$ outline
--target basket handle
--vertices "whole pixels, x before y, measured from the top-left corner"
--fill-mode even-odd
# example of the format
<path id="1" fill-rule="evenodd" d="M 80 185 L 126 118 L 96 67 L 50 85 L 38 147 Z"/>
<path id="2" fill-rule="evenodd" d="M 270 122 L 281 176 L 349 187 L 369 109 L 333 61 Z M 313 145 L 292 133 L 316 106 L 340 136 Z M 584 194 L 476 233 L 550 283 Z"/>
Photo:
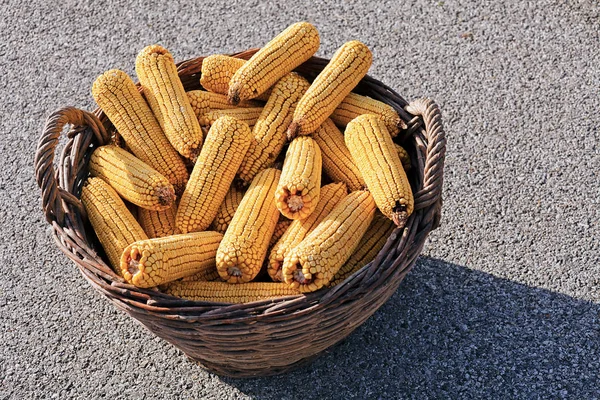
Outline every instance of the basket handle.
<path id="1" fill-rule="evenodd" d="M 68 131 L 67 135 L 71 140 L 81 133 L 90 129 L 99 143 L 104 144 L 110 140 L 101 121 L 92 113 L 72 107 L 66 107 L 57 110 L 48 117 L 39 140 L 35 156 L 35 171 L 38 185 L 42 191 L 42 206 L 48 223 L 55 221 L 63 226 L 66 209 L 66 202 L 82 209 L 81 201 L 65 188 L 61 187 L 58 181 L 59 175 L 53 164 L 56 150 L 60 135 L 66 124 L 72 124 L 74 128 Z"/>
<path id="2" fill-rule="evenodd" d="M 423 186 L 414 196 L 415 210 L 425 208 L 435 204 L 433 220 L 433 229 L 438 228 L 441 217 L 442 194 L 443 178 L 443 172 L 446 148 L 446 136 L 443 128 L 441 112 L 437 104 L 432 100 L 428 98 L 422 98 L 412 102 L 405 107 L 406 111 L 414 115 L 422 117 L 425 127 L 425 137 L 428 143 L 425 158 Z"/>

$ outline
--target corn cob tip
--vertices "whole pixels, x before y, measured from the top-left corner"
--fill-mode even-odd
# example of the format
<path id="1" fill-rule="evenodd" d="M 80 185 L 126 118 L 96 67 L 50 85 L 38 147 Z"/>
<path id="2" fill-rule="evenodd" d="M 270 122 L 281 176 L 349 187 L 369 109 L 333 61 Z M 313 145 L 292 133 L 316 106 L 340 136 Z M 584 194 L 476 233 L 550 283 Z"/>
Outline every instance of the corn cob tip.
<path id="1" fill-rule="evenodd" d="M 240 102 L 240 93 L 241 89 L 239 83 L 235 83 L 229 87 L 228 94 L 228 102 L 233 105 L 238 105 Z"/>
<path id="2" fill-rule="evenodd" d="M 121 271 L 127 280 L 135 285 L 136 281 L 138 283 L 141 277 L 143 279 L 144 272 L 140 268 L 140 262 L 142 255 L 136 247 L 130 248 L 126 248 L 122 256 L 121 265 Z"/>
<path id="3" fill-rule="evenodd" d="M 289 126 L 287 132 L 287 137 L 288 141 L 291 141 L 297 137 L 299 132 L 300 132 L 300 125 L 299 123 L 294 121 Z"/>
<path id="4" fill-rule="evenodd" d="M 303 208 L 304 204 L 304 203 L 301 196 L 295 195 L 290 195 L 287 202 L 289 210 L 293 212 L 295 212 L 294 213 L 299 211 Z"/>
<path id="5" fill-rule="evenodd" d="M 406 205 L 402 204 L 401 204 L 397 201 L 393 211 L 392 219 L 396 226 L 402 229 L 405 225 L 409 216 L 407 211 L 406 210 Z"/>
<path id="6" fill-rule="evenodd" d="M 157 189 L 156 190 L 157 196 L 159 204 L 162 206 L 168 207 L 172 205 L 176 199 L 176 197 L 174 189 L 172 186 L 166 187 L 168 186 L 164 186 Z"/>
<path id="7" fill-rule="evenodd" d="M 190 150 L 189 159 L 191 162 L 195 164 L 201 151 L 201 149 L 200 147 L 196 147 L 196 148 Z M 206 137 L 204 134 L 203 137 Z"/>
<path id="8" fill-rule="evenodd" d="M 293 265 L 293 269 L 291 282 L 289 282 L 290 286 L 297 289 L 302 285 L 307 285 L 311 292 L 317 290 L 317 287 L 313 280 L 312 274 L 310 272 L 305 274 L 302 269 L 302 267 L 296 258 L 296 262 L 291 265 Z M 279 272 L 284 281 L 283 272 L 281 268 Z"/>

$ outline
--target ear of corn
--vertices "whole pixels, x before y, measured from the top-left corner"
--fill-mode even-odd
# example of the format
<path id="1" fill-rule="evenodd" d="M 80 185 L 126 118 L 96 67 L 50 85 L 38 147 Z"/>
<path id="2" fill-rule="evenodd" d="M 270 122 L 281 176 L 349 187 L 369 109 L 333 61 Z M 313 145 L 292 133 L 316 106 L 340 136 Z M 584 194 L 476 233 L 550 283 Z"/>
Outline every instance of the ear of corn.
<path id="1" fill-rule="evenodd" d="M 320 148 L 322 155 L 323 169 L 330 178 L 335 182 L 344 182 L 348 187 L 350 191 L 360 190 L 365 188 L 365 182 L 345 143 L 343 134 L 335 125 L 332 120 L 328 118 L 314 133 L 312 136 Z"/>
<path id="2" fill-rule="evenodd" d="M 173 186 L 167 179 L 150 166 L 124 150 L 112 145 L 107 145 L 95 149 L 90 159 L 89 165 L 90 175 L 101 178 L 108 183 L 125 199 L 139 207 L 154 210 L 164 210 L 172 206 L 175 200 L 175 194 Z"/>
<path id="3" fill-rule="evenodd" d="M 188 175 L 184 162 L 165 136 L 154 115 L 131 79 L 125 72 L 117 70 L 109 70 L 96 79 L 92 88 L 93 97 L 126 142 L 131 151 L 141 160 L 145 162 L 167 178 L 174 187 L 176 193 L 179 194 L 184 190 Z"/>
<path id="4" fill-rule="evenodd" d="M 262 112 L 263 108 L 261 107 L 253 107 L 249 108 L 237 108 L 217 110 L 212 110 L 206 113 L 198 119 L 201 126 L 204 127 L 209 127 L 218 119 L 225 116 L 231 117 L 245 123 L 250 127 L 255 125 Z"/>
<path id="5" fill-rule="evenodd" d="M 396 149 L 399 157 L 401 161 L 403 167 L 405 171 L 407 171 L 411 169 L 411 160 L 409 155 L 407 151 L 401 146 L 395 143 L 394 144 Z"/>
<path id="6" fill-rule="evenodd" d="M 89 178 L 82 190 L 81 200 L 86 210 L 90 222 L 104 250 L 111 265 L 117 274 L 121 275 L 120 264 L 121 255 L 126 247 L 134 242 L 147 239 L 147 236 L 114 189 L 100 178 Z"/>
<path id="7" fill-rule="evenodd" d="M 202 144 L 202 134 L 198 122 L 177 72 L 177 68 L 170 52 L 161 46 L 151 45 L 143 49 L 136 58 L 136 72 L 139 78 L 148 102 L 153 110 L 165 134 L 175 149 L 184 156 L 191 159 L 195 159 Z"/>
<path id="8" fill-rule="evenodd" d="M 224 234 L 232 219 L 237 209 L 243 198 L 244 192 L 234 186 L 232 186 L 227 193 L 211 225 L 211 229 Z"/>
<path id="9" fill-rule="evenodd" d="M 299 291 L 294 289 L 283 283 L 263 282 L 252 282 L 233 285 L 223 282 L 208 282 L 199 281 L 195 282 L 175 282 L 171 284 L 165 289 L 165 293 L 178 297 L 190 300 L 210 302 L 227 303 L 246 303 L 285 296 L 300 295 Z"/>
<path id="10" fill-rule="evenodd" d="M 253 101 L 247 101 L 241 102 L 236 106 L 229 104 L 225 95 L 201 90 L 193 90 L 186 93 L 191 106 L 198 120 L 205 114 L 213 110 L 239 108 L 260 107 L 261 103 Z"/>
<path id="11" fill-rule="evenodd" d="M 329 282 L 354 251 L 360 240 L 365 233 L 374 216 L 375 204 L 372 195 L 367 191 L 355 191 L 339 202 L 329 215 L 291 251 L 284 261 L 282 269 L 284 281 L 292 287 L 297 288 L 302 292 L 311 292 L 319 289 Z"/>
<path id="12" fill-rule="evenodd" d="M 151 238 L 163 237 L 182 233 L 176 226 L 175 219 L 177 211 L 177 207 L 174 203 L 170 208 L 161 211 L 157 211 L 140 208 L 138 214 L 138 219 L 140 224 L 150 239 Z"/>
<path id="13" fill-rule="evenodd" d="M 345 141 L 354 160 L 360 170 L 369 190 L 372 194 L 378 207 L 386 217 L 393 220 L 398 227 L 403 227 L 414 209 L 414 200 L 410 185 L 391 137 L 382 120 L 373 115 L 365 114 L 356 118 L 349 123 L 345 132 Z"/>
<path id="14" fill-rule="evenodd" d="M 354 93 L 349 93 L 333 112 L 330 118 L 337 124 L 344 127 L 353 119 L 362 114 L 371 114 L 376 115 L 383 120 L 390 133 L 393 137 L 397 136 L 400 130 L 406 128 L 406 124 L 402 120 L 394 108 L 387 104 L 369 97 L 359 95 Z"/>
<path id="15" fill-rule="evenodd" d="M 205 281 L 220 281 L 220 277 L 218 272 L 215 267 L 209 269 L 203 270 L 193 275 L 185 277 L 180 280 L 182 282 Z"/>
<path id="16" fill-rule="evenodd" d="M 298 104 L 294 113 L 293 121 L 290 125 L 287 132 L 288 138 L 292 139 L 298 135 L 306 135 L 313 132 L 328 118 L 344 99 L 366 74 L 372 62 L 372 55 L 369 49 L 362 43 L 358 41 L 349 41 L 338 49 L 331 60 L 316 78 Z"/>
<path id="17" fill-rule="evenodd" d="M 320 148 L 313 139 L 309 137 L 299 137 L 290 143 L 284 163 L 279 184 L 275 195 L 277 207 L 283 215 L 290 219 L 303 219 L 309 216 L 318 204 L 320 192 L 322 161 Z"/>
<path id="18" fill-rule="evenodd" d="M 176 226 L 184 233 L 206 230 L 214 219 L 225 197 L 251 141 L 251 132 L 248 125 L 231 117 L 221 117 L 212 125 L 184 192 L 181 198 L 176 217 Z"/>
<path id="19" fill-rule="evenodd" d="M 184 277 L 193 275 L 205 270 L 214 268 L 216 251 L 223 236 L 219 233 L 208 231 L 176 235 L 139 241 L 131 244 L 125 249 L 121 257 L 121 270 L 126 281 L 136 286 L 145 288 L 158 286 Z"/>
<path id="20" fill-rule="evenodd" d="M 279 170 L 268 168 L 257 174 L 243 198 L 225 234 L 217 253 L 217 269 L 222 279 L 231 283 L 249 282 L 260 272 L 270 240 L 275 229 L 279 216 L 274 198 L 275 190 L 281 174 Z"/>
<path id="21" fill-rule="evenodd" d="M 294 220 L 282 236 L 272 248 L 269 257 L 269 264 L 267 270 L 270 277 L 275 281 L 283 281 L 281 270 L 283 263 L 289 252 L 303 240 L 333 209 L 341 199 L 345 197 L 347 193 L 345 183 L 332 183 L 321 188 L 320 198 L 316 208 L 306 219 L 298 220 Z"/>
<path id="22" fill-rule="evenodd" d="M 240 167 L 238 176 L 244 185 L 248 185 L 259 171 L 272 165 L 279 154 L 286 141 L 286 130 L 292 119 L 294 109 L 299 99 L 309 87 L 308 81 L 299 75 L 292 72 L 280 79 L 274 87 L 272 93 L 252 131 L 253 139 L 249 150 Z"/>
<path id="23" fill-rule="evenodd" d="M 342 282 L 373 260 L 384 246 L 387 240 L 393 231 L 395 227 L 392 221 L 379 214 L 375 217 L 354 251 L 348 260 L 339 270 L 332 279 L 327 286 L 332 287 Z"/>
<path id="24" fill-rule="evenodd" d="M 270 249 L 277 243 L 292 223 L 293 221 L 286 218 L 281 219 L 281 216 L 276 226 L 273 234 L 270 239 L 268 247 Z"/>
<path id="25" fill-rule="evenodd" d="M 227 95 L 229 88 L 229 83 L 235 72 L 245 64 L 247 60 L 224 55 L 212 55 L 203 59 L 201 73 L 200 83 L 202 87 L 209 91 L 220 94 Z M 255 99 L 259 100 L 267 101 L 272 90 L 269 89 Z"/>
<path id="26" fill-rule="evenodd" d="M 272 86 L 282 77 L 310 58 L 317 50 L 320 44 L 319 34 L 314 26 L 307 22 L 298 22 L 290 26 L 263 47 L 235 72 L 229 83 L 228 98 L 231 104 L 236 104 L 243 100 L 255 98 Z"/>

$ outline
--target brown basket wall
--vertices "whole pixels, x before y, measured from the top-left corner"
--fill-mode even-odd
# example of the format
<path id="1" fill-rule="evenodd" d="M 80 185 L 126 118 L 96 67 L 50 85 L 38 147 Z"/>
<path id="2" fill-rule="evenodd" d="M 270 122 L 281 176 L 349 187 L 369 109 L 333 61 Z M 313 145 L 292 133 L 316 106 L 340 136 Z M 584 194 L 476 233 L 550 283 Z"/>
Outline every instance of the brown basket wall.
<path id="1" fill-rule="evenodd" d="M 47 221 L 53 228 L 53 234 L 59 249 L 74 261 L 83 275 L 93 287 L 155 334 L 178 347 L 190 357 L 215 373 L 236 377 L 265 376 L 286 372 L 313 359 L 317 354 L 345 338 L 389 299 L 414 264 L 430 231 L 439 226 L 444 159 L 446 142 L 439 109 L 431 100 L 423 99 L 410 104 L 384 84 L 367 75 L 354 91 L 388 103 L 396 109 L 408 126 L 395 140 L 409 151 L 413 165 L 409 175 L 415 195 L 415 209 L 404 229 L 396 229 L 374 261 L 334 288 L 303 295 L 239 305 L 186 301 L 157 292 L 131 286 L 116 275 L 99 254 L 103 254 L 79 198 L 82 186 L 88 174 L 87 166 L 92 149 L 107 142 L 112 126 L 100 109 L 92 113 L 69 107 L 54 112 L 48 119 L 39 141 L 35 162 L 37 181 L 42 191 L 42 202 Z M 178 64 L 179 73 L 186 90 L 198 89 L 203 56 Z M 313 57 L 296 70 L 312 81 L 329 60 Z M 55 170 L 54 157 L 60 134 L 67 123 L 73 126 L 67 133 L 68 138 Z M 253 49 L 234 55 L 247 60 L 257 50 Z"/>

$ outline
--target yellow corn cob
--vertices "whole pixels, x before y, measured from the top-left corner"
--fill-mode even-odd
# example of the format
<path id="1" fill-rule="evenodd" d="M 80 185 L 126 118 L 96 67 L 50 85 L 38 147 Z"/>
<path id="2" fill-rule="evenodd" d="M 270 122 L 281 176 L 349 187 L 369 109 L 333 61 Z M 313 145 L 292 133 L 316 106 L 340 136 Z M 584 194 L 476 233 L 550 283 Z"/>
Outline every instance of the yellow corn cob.
<path id="1" fill-rule="evenodd" d="M 347 185 L 349 190 L 352 191 L 364 189 L 365 183 L 363 178 L 358 168 L 354 162 L 344 141 L 344 136 L 329 117 L 314 133 L 312 136 L 320 148 L 322 155 L 323 168 L 327 175 L 335 182 L 343 182 Z"/>
<path id="2" fill-rule="evenodd" d="M 274 87 L 272 93 L 252 131 L 253 139 L 249 150 L 241 164 L 238 176 L 244 185 L 248 185 L 259 171 L 272 165 L 279 154 L 286 141 L 286 130 L 292 119 L 294 109 L 299 99 L 309 87 L 308 81 L 299 75 L 292 72 L 280 79 Z"/>
<path id="3" fill-rule="evenodd" d="M 338 49 L 330 61 L 315 79 L 305 94 L 300 100 L 294 113 L 293 121 L 290 125 L 287 134 L 288 138 L 292 139 L 299 135 L 306 135 L 313 132 L 328 118 L 344 99 L 366 74 L 372 62 L 372 55 L 369 49 L 362 43 L 358 41 L 349 41 Z"/>
<path id="4" fill-rule="evenodd" d="M 225 95 L 199 90 L 195 90 L 186 92 L 188 98 L 195 115 L 199 119 L 205 114 L 212 110 L 238 108 L 261 107 L 261 103 L 253 101 L 247 101 L 241 102 L 236 106 L 229 104 Z"/>
<path id="5" fill-rule="evenodd" d="M 219 233 L 207 231 L 156 238 L 139 241 L 131 244 L 123 251 L 120 264 L 122 273 L 126 281 L 136 286 L 145 288 L 158 286 L 184 277 L 193 275 L 205 270 L 214 268 L 216 251 L 223 236 Z"/>
<path id="6" fill-rule="evenodd" d="M 394 144 L 400 159 L 403 167 L 405 171 L 407 171 L 411 169 L 411 162 L 410 157 L 407 151 L 401 146 L 395 143 Z"/>
<path id="7" fill-rule="evenodd" d="M 320 191 L 322 162 L 320 148 L 313 139 L 309 137 L 299 137 L 290 143 L 284 163 L 279 184 L 275 195 L 277 207 L 283 215 L 290 219 L 303 219 L 309 216 L 318 204 Z"/>
<path id="8" fill-rule="evenodd" d="M 185 187 L 188 175 L 184 162 L 165 136 L 154 115 L 131 79 L 125 72 L 118 70 L 109 70 L 96 79 L 92 88 L 93 97 L 126 142 L 131 151 L 141 160 L 145 162 L 167 178 L 174 187 L 176 194 L 181 193 Z"/>
<path id="9" fill-rule="evenodd" d="M 206 230 L 214 219 L 225 197 L 251 141 L 251 132 L 248 125 L 231 117 L 220 117 L 212 126 L 209 131 L 205 142 L 180 201 L 176 217 L 176 226 L 184 233 Z"/>
<path id="10" fill-rule="evenodd" d="M 342 282 L 350 276 L 373 260 L 384 246 L 387 240 L 395 228 L 393 222 L 378 213 L 357 246 L 354 252 L 343 266 L 339 270 L 327 286 L 332 287 Z"/>
<path id="11" fill-rule="evenodd" d="M 290 251 L 283 264 L 282 273 L 285 282 L 294 288 L 298 288 L 302 292 L 311 292 L 319 289 L 328 283 L 354 251 L 360 240 L 365 233 L 373 218 L 376 206 L 372 196 L 368 191 L 355 191 L 350 194 L 340 201 L 332 211 L 311 233 L 306 236 L 300 244 Z"/>
<path id="12" fill-rule="evenodd" d="M 414 209 L 414 200 L 410 185 L 391 137 L 382 120 L 373 115 L 365 114 L 356 118 L 349 123 L 345 132 L 345 142 L 356 164 L 359 168 L 369 190 L 372 194 L 378 207 L 386 217 L 393 220 L 398 227 L 403 227 Z"/>
<path id="13" fill-rule="evenodd" d="M 406 124 L 402 120 L 394 108 L 387 104 L 369 97 L 359 95 L 354 93 L 349 93 L 334 111 L 331 115 L 331 119 L 337 124 L 345 127 L 351 120 L 360 115 L 365 114 L 373 114 L 379 116 L 384 122 L 390 133 L 393 137 L 397 136 L 400 130 L 406 128 Z"/>
<path id="14" fill-rule="evenodd" d="M 268 247 L 270 238 L 273 234 L 279 217 L 274 198 L 275 190 L 281 174 L 279 170 L 270 168 L 262 171 L 255 177 L 243 198 L 229 226 L 219 247 L 216 258 L 217 268 L 222 279 L 231 283 L 249 282 L 260 272 Z"/>
<path id="15" fill-rule="evenodd" d="M 182 233 L 177 228 L 175 222 L 175 218 L 177 210 L 176 204 L 174 204 L 169 208 L 162 211 L 157 211 L 140 208 L 138 214 L 139 223 L 142 227 L 150 239 L 151 238 L 163 237 Z"/>
<path id="16" fill-rule="evenodd" d="M 285 296 L 300 295 L 299 291 L 291 288 L 287 285 L 283 283 L 263 282 L 252 282 L 233 285 L 223 282 L 206 282 L 198 281 L 196 282 L 175 282 L 171 284 L 165 289 L 165 293 L 178 297 L 190 300 L 223 303 L 245 303 L 274 298 Z"/>
<path id="17" fill-rule="evenodd" d="M 307 22 L 299 22 L 291 25 L 268 43 L 256 53 L 243 65 L 237 70 L 230 80 L 228 94 L 228 99 L 231 104 L 236 104 L 241 101 L 255 98 L 272 86 L 282 77 L 293 70 L 313 55 L 319 47 L 320 41 L 318 32 L 314 26 Z"/>
<path id="18" fill-rule="evenodd" d="M 113 188 L 100 178 L 89 178 L 82 190 L 81 200 L 86 210 L 90 222 L 108 258 L 111 265 L 117 274 L 121 275 L 120 264 L 121 255 L 126 247 L 135 241 L 148 239 L 143 230 Z"/>
<path id="19" fill-rule="evenodd" d="M 281 219 L 281 216 L 276 226 L 273 234 L 270 239 L 268 247 L 270 249 L 277 243 L 289 227 L 293 221 L 286 218 Z"/>
<path id="20" fill-rule="evenodd" d="M 175 194 L 173 186 L 167 179 L 150 166 L 124 150 L 112 145 L 107 145 L 95 149 L 90 159 L 89 170 L 92 176 L 99 177 L 111 185 L 120 196 L 139 207 L 154 210 L 164 210 L 172 206 L 175 199 Z"/>
<path id="21" fill-rule="evenodd" d="M 202 127 L 209 127 L 218 119 L 224 116 L 233 117 L 251 127 L 255 125 L 262 112 L 263 108 L 261 107 L 253 107 L 249 108 L 239 108 L 216 110 L 211 110 L 199 118 L 199 122 Z"/>
<path id="22" fill-rule="evenodd" d="M 211 230 L 213 230 L 224 234 L 232 219 L 238 207 L 242 200 L 244 193 L 236 187 L 232 186 L 227 193 L 211 225 Z"/>
<path id="23" fill-rule="evenodd" d="M 239 69 L 246 63 L 246 60 L 224 55 L 212 55 L 203 59 L 202 65 L 200 83 L 202 87 L 209 91 L 220 94 L 227 95 L 231 78 L 235 73 Z M 270 89 L 265 92 L 256 98 L 258 100 L 267 101 L 270 95 L 271 91 Z"/>
<path id="24" fill-rule="evenodd" d="M 347 193 L 345 183 L 333 183 L 322 187 L 319 201 L 316 208 L 310 216 L 305 219 L 299 220 L 294 220 L 290 226 L 279 240 L 273 247 L 270 252 L 269 259 L 269 264 L 267 268 L 270 277 L 275 281 L 283 281 L 281 270 L 282 264 L 288 253 L 304 239 L 333 209 L 341 199 L 345 197 Z"/>
<path id="25" fill-rule="evenodd" d="M 180 280 L 181 282 L 202 281 L 220 281 L 220 277 L 216 267 L 211 267 L 213 268 L 208 269 L 187 277 L 185 277 Z"/>
<path id="26" fill-rule="evenodd" d="M 166 49 L 157 45 L 152 45 L 144 48 L 138 55 L 136 59 L 136 71 L 148 102 L 156 116 L 165 134 L 173 146 L 179 153 L 188 158 L 195 159 L 202 144 L 202 134 L 198 122 L 177 72 L 177 68 L 170 52 Z"/>

